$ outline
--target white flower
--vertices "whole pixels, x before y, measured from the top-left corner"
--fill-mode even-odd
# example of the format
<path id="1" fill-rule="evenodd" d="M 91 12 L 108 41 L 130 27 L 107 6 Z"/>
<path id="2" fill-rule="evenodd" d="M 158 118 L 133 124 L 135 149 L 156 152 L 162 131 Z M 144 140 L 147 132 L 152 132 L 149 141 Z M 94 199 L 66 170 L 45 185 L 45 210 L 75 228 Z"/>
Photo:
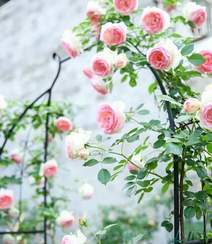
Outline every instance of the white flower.
<path id="1" fill-rule="evenodd" d="M 82 195 L 83 199 L 91 199 L 94 193 L 94 189 L 93 186 L 88 183 L 84 183 L 79 189 L 79 193 Z"/>
<path id="2" fill-rule="evenodd" d="M 62 240 L 61 244 L 84 244 L 87 238 L 85 237 L 81 231 L 82 230 L 78 230 L 77 233 L 77 235 L 73 235 L 71 232 L 70 235 L 65 235 Z"/>

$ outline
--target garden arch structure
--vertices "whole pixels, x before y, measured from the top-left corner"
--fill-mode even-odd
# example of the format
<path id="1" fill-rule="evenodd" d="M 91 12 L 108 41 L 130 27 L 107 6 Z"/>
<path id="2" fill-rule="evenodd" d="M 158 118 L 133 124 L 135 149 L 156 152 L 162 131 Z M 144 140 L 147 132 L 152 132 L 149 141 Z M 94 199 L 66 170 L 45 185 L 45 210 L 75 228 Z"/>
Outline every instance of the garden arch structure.
<path id="1" fill-rule="evenodd" d="M 47 94 L 47 107 L 51 106 L 52 92 L 55 84 L 60 74 L 61 70 L 62 64 L 70 60 L 70 57 L 63 59 L 56 53 L 53 54 L 53 59 L 58 62 L 58 67 L 56 75 L 50 87 L 40 95 L 32 102 L 27 107 L 19 116 L 17 122 L 13 124 L 8 133 L 0 149 L 0 161 L 2 156 L 4 149 L 12 133 L 19 122 L 24 116 L 32 107 L 39 100 Z M 180 217 L 179 212 L 179 201 L 180 203 L 179 194 L 179 177 L 178 173 L 179 169 L 179 160 L 177 156 L 173 154 L 174 170 L 174 229 L 174 240 L 171 242 L 179 244 L 182 242 L 179 238 L 180 223 L 179 218 Z M 1 231 L 0 235 L 9 234 L 17 235 L 20 234 L 43 234 L 44 244 L 47 244 L 47 221 L 45 217 L 43 220 L 43 230 L 11 231 L 9 232 L 5 231 Z M 49 118 L 50 114 L 47 112 L 45 123 L 45 131 L 44 152 L 44 156 L 43 160 L 44 164 L 47 160 L 48 152 L 48 138 L 49 122 Z M 166 106 L 167 113 L 168 115 L 169 125 L 172 131 L 175 132 L 175 124 L 173 115 L 171 107 L 169 101 L 164 101 Z M 161 91 L 162 95 L 167 95 L 165 88 L 160 77 L 155 69 L 148 65 L 149 70 L 151 71 L 157 81 Z M 189 244 L 206 244 L 206 220 L 204 215 L 203 222 L 203 234 L 204 240 L 202 241 L 196 240 L 198 241 L 189 241 L 184 243 Z M 44 188 L 44 197 L 43 199 L 44 207 L 47 207 L 47 180 L 45 177 Z M 83 50 L 86 51 L 90 50 L 93 46 L 93 45 Z M 212 244 L 212 238 L 207 242 Z"/>

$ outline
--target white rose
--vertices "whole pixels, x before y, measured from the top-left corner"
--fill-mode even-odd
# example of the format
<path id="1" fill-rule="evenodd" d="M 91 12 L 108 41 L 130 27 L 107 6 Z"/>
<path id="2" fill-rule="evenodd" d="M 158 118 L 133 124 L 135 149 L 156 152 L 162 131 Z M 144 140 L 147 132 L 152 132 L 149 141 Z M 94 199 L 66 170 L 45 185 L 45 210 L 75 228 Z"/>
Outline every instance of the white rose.
<path id="1" fill-rule="evenodd" d="M 88 183 L 84 183 L 79 189 L 79 193 L 82 195 L 83 199 L 91 199 L 94 193 L 94 189 L 93 186 Z"/>
<path id="2" fill-rule="evenodd" d="M 79 154 L 81 150 L 85 148 L 85 144 L 89 141 L 91 132 L 89 131 L 85 131 L 81 129 L 80 128 L 78 133 L 74 132 L 73 132 L 69 135 L 66 138 L 66 148 L 67 156 L 70 158 L 74 159 L 79 157 Z"/>

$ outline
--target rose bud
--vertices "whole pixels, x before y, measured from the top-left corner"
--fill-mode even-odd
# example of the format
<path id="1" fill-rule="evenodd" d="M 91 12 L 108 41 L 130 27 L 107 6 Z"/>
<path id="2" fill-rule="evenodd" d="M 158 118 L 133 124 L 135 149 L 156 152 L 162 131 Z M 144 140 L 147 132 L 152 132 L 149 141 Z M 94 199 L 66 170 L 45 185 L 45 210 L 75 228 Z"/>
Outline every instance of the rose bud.
<path id="1" fill-rule="evenodd" d="M 184 104 L 184 109 L 187 113 L 192 114 L 197 112 L 200 108 L 200 103 L 197 99 L 193 98 L 189 98 L 191 99 L 186 100 Z"/>

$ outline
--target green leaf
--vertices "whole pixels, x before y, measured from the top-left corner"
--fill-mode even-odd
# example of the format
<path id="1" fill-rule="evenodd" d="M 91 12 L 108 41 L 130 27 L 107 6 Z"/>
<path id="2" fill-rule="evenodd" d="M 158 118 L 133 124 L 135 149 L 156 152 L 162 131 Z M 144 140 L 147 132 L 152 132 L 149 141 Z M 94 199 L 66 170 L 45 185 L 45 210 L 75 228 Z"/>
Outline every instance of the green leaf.
<path id="1" fill-rule="evenodd" d="M 188 120 L 192 118 L 192 116 L 190 115 L 183 115 L 179 116 L 176 120 L 176 122 L 180 123 Z"/>
<path id="2" fill-rule="evenodd" d="M 196 24 L 192 21 L 188 20 L 190 21 L 187 22 L 191 28 L 196 28 Z"/>
<path id="3" fill-rule="evenodd" d="M 118 162 L 117 161 L 117 159 L 113 157 L 107 157 L 105 158 L 104 158 L 102 162 L 106 164 L 110 164 Z"/>
<path id="4" fill-rule="evenodd" d="M 127 232 L 124 232 L 123 236 L 123 240 L 126 244 L 127 243 L 131 240 L 133 239 L 133 233 L 130 231 L 125 231 Z"/>
<path id="5" fill-rule="evenodd" d="M 157 83 L 153 82 L 155 83 L 153 83 L 150 85 L 148 90 L 150 94 L 154 92 L 157 86 Z"/>
<path id="6" fill-rule="evenodd" d="M 197 169 L 197 174 L 200 178 L 204 178 L 207 177 L 207 173 L 206 169 L 200 166 L 198 166 Z"/>
<path id="7" fill-rule="evenodd" d="M 97 135 L 96 138 L 97 141 L 101 142 L 102 140 L 102 135 Z"/>
<path id="8" fill-rule="evenodd" d="M 186 219 L 193 218 L 195 215 L 195 211 L 194 207 L 190 206 L 189 206 L 185 209 L 184 214 L 184 215 Z"/>
<path id="9" fill-rule="evenodd" d="M 131 176 L 127 176 L 125 179 L 126 181 L 130 181 L 135 179 L 137 177 L 134 175 L 129 175 Z"/>
<path id="10" fill-rule="evenodd" d="M 133 135 L 127 138 L 127 142 L 130 143 L 134 142 L 135 141 L 139 140 L 139 135 L 137 134 L 133 134 Z"/>
<path id="11" fill-rule="evenodd" d="M 176 38 L 181 38 L 182 36 L 180 34 L 174 33 L 170 36 Z"/>
<path id="12" fill-rule="evenodd" d="M 147 168 L 144 168 L 142 169 L 138 172 L 137 179 L 141 179 L 140 180 L 145 178 L 147 174 L 146 169 Z"/>
<path id="13" fill-rule="evenodd" d="M 137 235 L 137 236 L 133 238 L 133 243 L 136 243 L 143 239 L 144 234 L 141 234 Z"/>
<path id="14" fill-rule="evenodd" d="M 189 137 L 187 142 L 185 144 L 186 146 L 190 146 L 194 144 L 197 144 L 199 141 L 200 135 L 203 133 L 199 130 L 195 130 Z"/>
<path id="15" fill-rule="evenodd" d="M 173 154 L 178 155 L 182 154 L 182 147 L 177 145 L 178 144 L 171 143 L 167 143 L 166 145 L 166 149 L 168 153 L 172 153 Z"/>
<path id="16" fill-rule="evenodd" d="M 137 189 L 137 185 L 136 187 L 135 185 L 127 189 L 126 194 L 126 196 L 130 197 L 135 194 L 135 193 Z"/>
<path id="17" fill-rule="evenodd" d="M 168 101 L 173 104 L 175 104 L 179 106 L 183 106 L 181 104 L 177 102 L 172 98 L 167 95 L 158 95 L 157 98 L 158 96 L 159 100 Z"/>
<path id="18" fill-rule="evenodd" d="M 83 164 L 83 166 L 93 166 L 99 163 L 100 162 L 95 159 L 92 159 L 88 161 Z"/>
<path id="19" fill-rule="evenodd" d="M 98 179 L 102 184 L 106 185 L 110 180 L 111 175 L 109 171 L 106 169 L 101 169 L 98 174 Z"/>
<path id="20" fill-rule="evenodd" d="M 165 140 L 159 140 L 155 142 L 153 146 L 154 149 L 157 149 L 161 147 L 165 144 Z"/>
<path id="21" fill-rule="evenodd" d="M 212 153 L 212 143 L 209 143 L 207 146 L 207 151 L 210 153 Z"/>
<path id="22" fill-rule="evenodd" d="M 189 62 L 194 65 L 197 66 L 199 66 L 203 64 L 206 59 L 200 54 L 196 53 L 192 54 L 191 56 L 187 56 Z"/>
<path id="23" fill-rule="evenodd" d="M 165 227 L 168 232 L 171 232 L 173 229 L 173 224 L 166 220 L 167 221 L 163 221 L 161 224 L 162 227 Z"/>
<path id="24" fill-rule="evenodd" d="M 150 113 L 149 110 L 141 110 L 137 112 L 139 115 L 148 115 Z"/>
<path id="25" fill-rule="evenodd" d="M 164 194 L 168 191 L 169 187 L 169 183 L 166 183 L 162 188 L 162 193 Z"/>
<path id="26" fill-rule="evenodd" d="M 193 43 L 188 45 L 187 45 L 181 50 L 181 54 L 184 56 L 189 55 L 192 51 L 193 53 L 194 48 L 194 44 Z"/>
<path id="27" fill-rule="evenodd" d="M 191 199 L 187 199 L 183 201 L 183 206 L 193 206 L 194 205 L 194 201 Z"/>

